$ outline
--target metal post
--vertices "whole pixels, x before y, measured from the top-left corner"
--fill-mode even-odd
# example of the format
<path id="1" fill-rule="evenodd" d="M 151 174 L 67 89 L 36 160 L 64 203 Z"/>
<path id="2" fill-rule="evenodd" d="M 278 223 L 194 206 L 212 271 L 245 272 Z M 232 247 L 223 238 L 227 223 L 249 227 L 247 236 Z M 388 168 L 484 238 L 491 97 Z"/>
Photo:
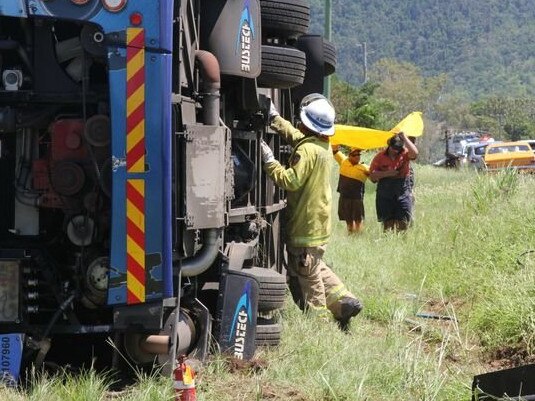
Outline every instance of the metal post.
<path id="1" fill-rule="evenodd" d="M 324 36 L 326 40 L 331 41 L 332 25 L 331 27 L 332 17 L 332 0 L 325 0 L 325 11 L 324 32 Z M 324 96 L 330 99 L 331 89 L 331 81 L 330 76 L 324 77 Z"/>
<path id="2" fill-rule="evenodd" d="M 367 81 L 367 47 L 366 42 L 364 42 L 362 43 L 363 51 L 363 61 L 364 75 L 363 80 L 365 84 Z"/>

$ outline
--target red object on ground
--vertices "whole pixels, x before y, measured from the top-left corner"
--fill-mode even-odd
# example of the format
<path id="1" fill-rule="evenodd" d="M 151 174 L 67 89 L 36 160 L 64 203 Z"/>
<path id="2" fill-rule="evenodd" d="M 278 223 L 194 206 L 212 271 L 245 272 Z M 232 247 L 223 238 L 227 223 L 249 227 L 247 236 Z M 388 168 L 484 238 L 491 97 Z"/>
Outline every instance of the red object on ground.
<path id="1" fill-rule="evenodd" d="M 185 356 L 181 356 L 178 360 L 177 365 L 173 373 L 174 379 L 175 401 L 196 401 L 195 374 L 194 370 L 190 366 L 185 363 Z"/>

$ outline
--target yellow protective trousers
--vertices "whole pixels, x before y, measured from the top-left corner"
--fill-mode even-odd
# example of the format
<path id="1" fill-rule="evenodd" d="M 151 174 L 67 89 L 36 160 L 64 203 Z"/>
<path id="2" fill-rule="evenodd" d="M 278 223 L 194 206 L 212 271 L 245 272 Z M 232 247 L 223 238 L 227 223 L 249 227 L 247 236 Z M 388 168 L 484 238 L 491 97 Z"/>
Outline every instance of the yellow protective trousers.
<path id="1" fill-rule="evenodd" d="M 324 317 L 328 309 L 336 319 L 341 318 L 341 309 L 339 301 L 345 297 L 355 298 L 338 277 L 323 260 L 323 256 L 325 252 L 326 245 L 312 247 L 295 247 L 287 246 L 288 258 L 288 272 L 291 280 L 296 278 L 301 291 L 302 301 L 306 310 L 317 314 Z"/>

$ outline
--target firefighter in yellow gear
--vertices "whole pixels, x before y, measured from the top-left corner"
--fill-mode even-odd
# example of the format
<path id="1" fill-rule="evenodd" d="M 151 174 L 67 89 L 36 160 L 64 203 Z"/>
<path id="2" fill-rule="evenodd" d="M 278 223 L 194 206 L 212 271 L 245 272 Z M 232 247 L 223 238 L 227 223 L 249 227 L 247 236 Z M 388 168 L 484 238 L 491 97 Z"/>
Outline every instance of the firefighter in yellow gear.
<path id="1" fill-rule="evenodd" d="M 330 183 L 332 152 L 328 137 L 334 135 L 334 125 L 335 111 L 330 101 L 320 94 L 310 94 L 302 100 L 300 108 L 300 123 L 297 129 L 288 121 L 281 117 L 272 102 L 269 113 L 270 125 L 293 148 L 287 169 L 275 159 L 272 151 L 265 142 L 261 140 L 261 148 L 265 171 L 275 184 L 287 191 L 285 238 L 288 255 L 288 271 L 292 296 L 301 309 L 324 316 L 330 311 L 343 330 L 347 329 L 349 320 L 362 310 L 362 304 L 345 286 L 327 264 L 322 260 L 331 232 L 332 191 Z"/>

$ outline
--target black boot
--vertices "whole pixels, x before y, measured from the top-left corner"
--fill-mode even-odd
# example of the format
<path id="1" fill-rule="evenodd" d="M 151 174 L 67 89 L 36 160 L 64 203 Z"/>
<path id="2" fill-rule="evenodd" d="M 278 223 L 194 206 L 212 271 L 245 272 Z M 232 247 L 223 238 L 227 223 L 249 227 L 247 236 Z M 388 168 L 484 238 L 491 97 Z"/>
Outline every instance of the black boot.
<path id="1" fill-rule="evenodd" d="M 363 306 L 359 300 L 355 298 L 345 297 L 340 300 L 341 312 L 341 316 L 337 320 L 340 329 L 346 333 L 349 329 L 349 323 L 351 318 L 359 314 L 363 308 Z"/>

